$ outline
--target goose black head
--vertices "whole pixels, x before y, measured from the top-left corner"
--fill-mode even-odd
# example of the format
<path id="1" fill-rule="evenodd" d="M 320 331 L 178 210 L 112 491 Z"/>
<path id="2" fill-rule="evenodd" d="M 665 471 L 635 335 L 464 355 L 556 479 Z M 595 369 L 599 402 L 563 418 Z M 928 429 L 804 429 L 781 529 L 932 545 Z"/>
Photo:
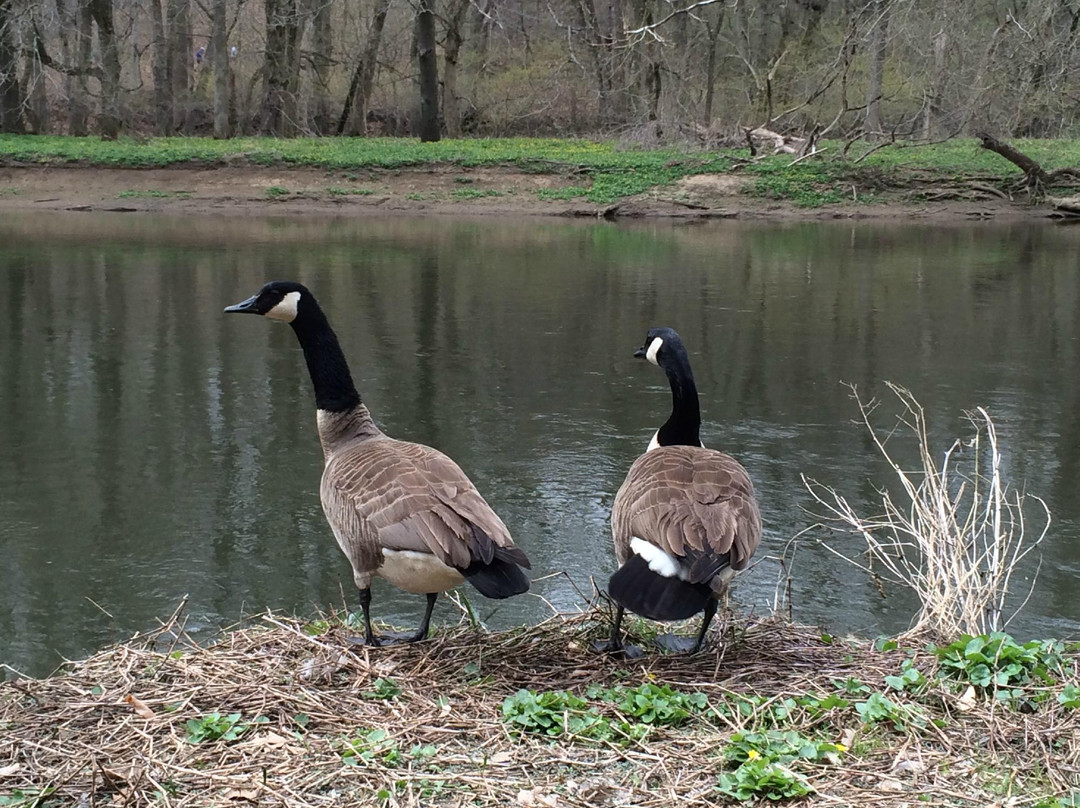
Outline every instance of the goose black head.
<path id="1" fill-rule="evenodd" d="M 259 292 L 247 299 L 224 309 L 225 313 L 248 313 L 261 315 L 286 322 L 292 323 L 305 308 L 305 303 L 315 304 L 314 297 L 306 287 L 298 283 L 290 281 L 276 281 L 265 284 Z"/>
<path id="2" fill-rule="evenodd" d="M 635 351 L 634 356 L 638 358 L 645 358 L 649 361 L 659 366 L 664 366 L 668 360 L 674 359 L 686 353 L 680 335 L 674 330 L 667 327 L 654 327 L 648 331 L 644 345 Z"/>

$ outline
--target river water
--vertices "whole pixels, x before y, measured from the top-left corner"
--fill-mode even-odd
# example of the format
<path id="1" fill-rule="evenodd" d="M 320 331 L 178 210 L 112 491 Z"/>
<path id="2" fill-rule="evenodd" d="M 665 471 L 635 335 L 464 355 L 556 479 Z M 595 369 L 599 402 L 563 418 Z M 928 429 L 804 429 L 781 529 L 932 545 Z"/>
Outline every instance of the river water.
<path id="1" fill-rule="evenodd" d="M 0 222 L 0 662 L 32 675 L 155 624 L 188 595 L 189 628 L 199 637 L 267 607 L 301 614 L 357 602 L 348 567 L 324 520 L 317 496 L 321 462 L 310 382 L 291 328 L 221 312 L 271 279 L 300 279 L 317 294 L 341 340 L 361 393 L 388 435 L 435 445 L 462 465 L 534 561 L 535 593 L 500 603 L 470 597 L 486 624 L 501 628 L 583 605 L 582 595 L 614 569 L 607 517 L 627 467 L 667 415 L 670 394 L 658 369 L 631 357 L 651 325 L 670 325 L 683 334 L 701 392 L 705 443 L 738 456 L 755 480 L 766 529 L 757 567 L 739 580 L 733 600 L 742 611 L 771 611 L 787 540 L 818 521 L 800 475 L 832 485 L 868 515 L 889 475 L 860 426 L 847 383 L 881 399 L 880 423 L 898 410 L 883 381 L 908 386 L 926 407 L 936 452 L 970 430 L 963 410 L 984 405 L 995 419 L 1005 452 L 1003 470 L 1014 485 L 1044 498 L 1053 514 L 1036 589 L 1012 629 L 1019 635 L 1077 636 L 1080 617 L 1080 498 L 1075 493 L 1080 454 L 1080 229 L 1046 225 L 826 223 L 609 224 L 529 219 L 224 219 L 83 214 L 6 215 Z M 914 608 L 910 596 L 889 588 L 886 599 L 865 575 L 817 545 L 821 530 L 804 533 L 790 568 L 794 615 L 836 630 L 872 634 L 905 628 Z M 378 582 L 374 592 L 374 617 L 412 627 L 424 602 Z M 857 537 L 832 536 L 829 543 L 850 555 L 861 550 Z M 435 623 L 458 620 L 456 608 L 441 601 Z M 912 458 L 910 444 L 895 442 L 899 457 Z"/>

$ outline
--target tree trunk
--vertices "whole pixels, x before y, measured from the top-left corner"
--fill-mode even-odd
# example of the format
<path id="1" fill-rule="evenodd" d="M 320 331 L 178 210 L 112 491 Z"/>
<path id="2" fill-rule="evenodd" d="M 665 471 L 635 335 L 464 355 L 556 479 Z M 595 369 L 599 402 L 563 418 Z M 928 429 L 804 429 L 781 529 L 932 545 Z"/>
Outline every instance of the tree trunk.
<path id="1" fill-rule="evenodd" d="M 347 134 L 367 135 L 367 111 L 377 66 L 377 58 L 385 22 L 392 0 L 381 0 L 376 7 L 363 52 L 355 67 L 338 125 L 337 134 L 344 134 L 351 117 L 352 124 Z"/>
<path id="2" fill-rule="evenodd" d="M 434 5 L 435 0 L 419 0 L 416 22 L 417 61 L 419 80 L 420 114 L 416 133 L 422 142 L 437 142 L 440 138 L 438 99 L 438 69 L 437 62 Z"/>
<path id="3" fill-rule="evenodd" d="M 97 28 L 102 63 L 100 128 L 103 139 L 114 140 L 118 136 L 121 121 L 120 108 L 120 78 L 121 66 L 115 33 L 112 0 L 91 0 L 90 7 L 92 16 Z"/>
<path id="4" fill-rule="evenodd" d="M 606 74 L 605 66 L 601 50 L 595 7 L 593 0 L 574 0 L 574 7 L 577 14 L 580 29 L 585 33 L 587 46 L 590 56 L 596 81 L 599 101 L 598 108 L 598 116 L 602 122 L 606 122 L 610 117 L 610 90 Z"/>
<path id="5" fill-rule="evenodd" d="M 27 97 L 28 105 L 24 116 L 31 132 L 35 134 L 47 134 L 50 130 L 50 125 L 45 76 L 44 70 L 35 44 L 34 52 L 26 54 L 26 77 L 23 83 L 24 93 Z"/>
<path id="6" fill-rule="evenodd" d="M 169 134 L 173 118 L 171 87 L 172 89 L 169 45 L 166 37 L 161 0 L 149 0 L 152 32 L 152 65 L 153 97 L 156 134 L 163 136 Z M 63 0 L 57 1 L 63 4 Z"/>
<path id="7" fill-rule="evenodd" d="M 226 0 L 213 0 L 212 11 L 212 62 L 214 74 L 214 138 L 223 139 L 230 137 L 230 100 L 231 72 L 227 42 L 228 33 L 227 28 Z"/>
<path id="8" fill-rule="evenodd" d="M 934 65 L 926 96 L 923 129 L 923 139 L 932 140 L 940 127 L 941 110 L 941 99 L 947 75 L 946 70 L 946 58 L 948 42 L 948 36 L 943 27 L 933 39 Z"/>
<path id="9" fill-rule="evenodd" d="M 0 0 L 0 133 L 23 133 L 22 106 L 22 95 L 17 72 L 17 52 L 14 42 L 13 32 L 14 24 L 14 12 L 12 0 Z"/>
<path id="10" fill-rule="evenodd" d="M 312 43 L 312 58 L 315 73 L 311 122 L 311 127 L 316 135 L 327 135 L 331 133 L 331 120 L 329 87 L 332 58 L 331 3 L 327 0 L 314 0 L 317 4 L 313 20 Z"/>
<path id="11" fill-rule="evenodd" d="M 447 137 L 458 138 L 461 134 L 461 115 L 457 89 L 458 61 L 463 41 L 463 29 L 465 14 L 470 5 L 469 0 L 451 0 L 451 6 L 448 14 L 444 50 L 443 94 L 442 98 L 443 116 Z"/>
<path id="12" fill-rule="evenodd" d="M 192 43 L 190 32 L 190 0 L 168 0 L 168 20 L 169 56 L 172 87 L 172 131 L 180 130 L 187 131 L 187 114 L 189 103 L 191 63 L 193 58 Z"/>
<path id="13" fill-rule="evenodd" d="M 884 64 L 887 50 L 889 17 L 891 9 L 890 4 L 891 0 L 875 0 L 871 11 L 876 16 L 870 49 L 870 64 L 866 98 L 866 111 L 864 121 L 864 127 L 867 136 L 870 140 L 882 133 L 882 125 L 880 110 L 880 103 L 883 87 Z"/>
<path id="14" fill-rule="evenodd" d="M 287 136 L 294 132 L 295 118 L 295 94 L 291 92 L 295 60 L 296 33 L 298 28 L 297 0 L 265 0 L 266 33 L 266 50 L 263 71 L 264 80 L 263 95 L 257 129 L 261 134 Z"/>
<path id="15" fill-rule="evenodd" d="M 73 81 L 74 90 L 69 99 L 69 134 L 75 136 L 86 136 L 89 130 L 88 125 L 89 108 L 87 101 L 89 94 L 87 75 L 91 67 L 92 51 L 92 21 L 90 0 L 77 0 L 76 21 L 76 66 L 80 73 Z"/>
<path id="16" fill-rule="evenodd" d="M 711 126 L 715 93 L 717 52 L 719 36 L 723 26 L 724 18 L 724 4 L 717 4 L 717 16 L 714 23 L 709 22 L 707 16 L 705 21 L 708 38 L 708 51 L 706 71 L 706 88 L 704 117 L 703 124 L 707 127 Z M 708 14 L 709 10 L 707 8 L 704 13 Z"/>
<path id="17" fill-rule="evenodd" d="M 631 91 L 632 76 L 635 72 L 635 61 L 634 56 L 637 48 L 631 48 L 626 58 L 618 47 L 623 43 L 623 34 L 626 29 L 624 8 L 622 0 L 609 0 L 608 5 L 609 30 L 604 37 L 604 57 L 608 64 L 608 72 L 612 88 L 613 115 L 620 123 L 628 120 L 631 109 L 631 97 L 637 95 Z M 637 0 L 641 5 L 645 5 L 644 0 Z"/>

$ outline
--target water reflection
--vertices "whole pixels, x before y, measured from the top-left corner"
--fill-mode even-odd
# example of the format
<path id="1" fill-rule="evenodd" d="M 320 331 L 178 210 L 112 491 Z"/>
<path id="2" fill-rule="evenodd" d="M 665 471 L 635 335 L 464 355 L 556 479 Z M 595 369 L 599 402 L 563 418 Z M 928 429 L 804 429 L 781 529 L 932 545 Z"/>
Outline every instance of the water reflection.
<path id="1" fill-rule="evenodd" d="M 195 621 L 210 628 L 266 607 L 300 612 L 356 600 L 349 573 L 322 517 L 317 494 L 321 462 L 308 379 L 296 341 L 284 326 L 257 328 L 220 310 L 272 278 L 295 278 L 314 288 L 343 343 L 362 394 L 388 434 L 438 445 L 466 469 L 543 573 L 565 569 L 583 589 L 614 567 L 606 516 L 626 468 L 667 413 L 668 394 L 661 374 L 630 357 L 650 324 L 677 326 L 689 345 L 702 396 L 706 444 L 736 453 L 756 479 L 766 527 L 761 563 L 741 582 L 736 600 L 763 611 L 772 603 L 779 555 L 788 539 L 811 522 L 800 473 L 836 485 L 853 500 L 871 504 L 886 473 L 852 420 L 856 410 L 841 380 L 880 394 L 883 378 L 903 383 L 920 395 L 941 441 L 966 430 L 962 410 L 982 403 L 996 418 L 1013 480 L 1046 498 L 1055 516 L 1040 581 L 1019 631 L 1074 635 L 1080 604 L 1069 596 L 1080 567 L 1080 503 L 1070 491 L 1080 458 L 1080 395 L 1076 371 L 1079 230 L 1029 226 L 905 227 L 862 224 L 625 226 L 538 221 L 344 220 L 330 222 L 77 215 L 5 216 L 0 232 L 0 660 L 31 673 L 152 624 L 188 593 Z M 795 557 L 793 591 L 796 615 L 841 630 L 887 632 L 905 626 L 911 602 L 881 599 L 873 585 L 820 549 L 806 544 Z M 538 618 L 548 608 L 534 596 L 497 604 L 471 598 L 495 627 Z M 387 588 L 377 594 L 380 616 L 414 625 L 420 604 Z M 580 599 L 566 578 L 550 578 L 535 589 L 556 607 L 576 607 Z M 456 619 L 444 605 L 435 620 Z"/>

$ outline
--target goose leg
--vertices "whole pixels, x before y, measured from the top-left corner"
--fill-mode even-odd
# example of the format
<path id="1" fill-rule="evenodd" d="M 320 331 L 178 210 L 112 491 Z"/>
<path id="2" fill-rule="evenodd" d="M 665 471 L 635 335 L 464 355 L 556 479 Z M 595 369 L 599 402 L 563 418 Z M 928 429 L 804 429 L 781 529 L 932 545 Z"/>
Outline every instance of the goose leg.
<path id="1" fill-rule="evenodd" d="M 371 623 L 370 614 L 371 593 L 369 586 L 359 590 L 359 599 L 364 618 L 365 626 L 365 635 L 363 641 L 364 644 L 374 647 L 381 644 L 380 639 L 375 634 Z M 359 642 L 359 637 L 355 641 Z"/>
<path id="2" fill-rule="evenodd" d="M 598 652 L 624 656 L 626 658 L 638 658 L 644 655 L 642 651 L 638 646 L 623 646 L 621 635 L 621 624 L 625 608 L 618 604 L 609 640 L 593 642 L 593 650 Z"/>
<path id="3" fill-rule="evenodd" d="M 687 653 L 696 654 L 702 650 L 708 629 L 717 610 L 717 602 L 715 598 L 709 598 L 704 610 L 702 623 L 696 639 L 692 640 L 688 637 L 671 634 L 660 635 L 656 639 L 657 645 L 670 653 Z"/>
<path id="4" fill-rule="evenodd" d="M 429 631 L 430 621 L 437 598 L 437 593 L 428 593 L 426 610 L 419 629 L 415 632 L 387 632 L 379 638 L 383 645 L 398 643 L 412 643 L 422 641 L 426 639 Z"/>

